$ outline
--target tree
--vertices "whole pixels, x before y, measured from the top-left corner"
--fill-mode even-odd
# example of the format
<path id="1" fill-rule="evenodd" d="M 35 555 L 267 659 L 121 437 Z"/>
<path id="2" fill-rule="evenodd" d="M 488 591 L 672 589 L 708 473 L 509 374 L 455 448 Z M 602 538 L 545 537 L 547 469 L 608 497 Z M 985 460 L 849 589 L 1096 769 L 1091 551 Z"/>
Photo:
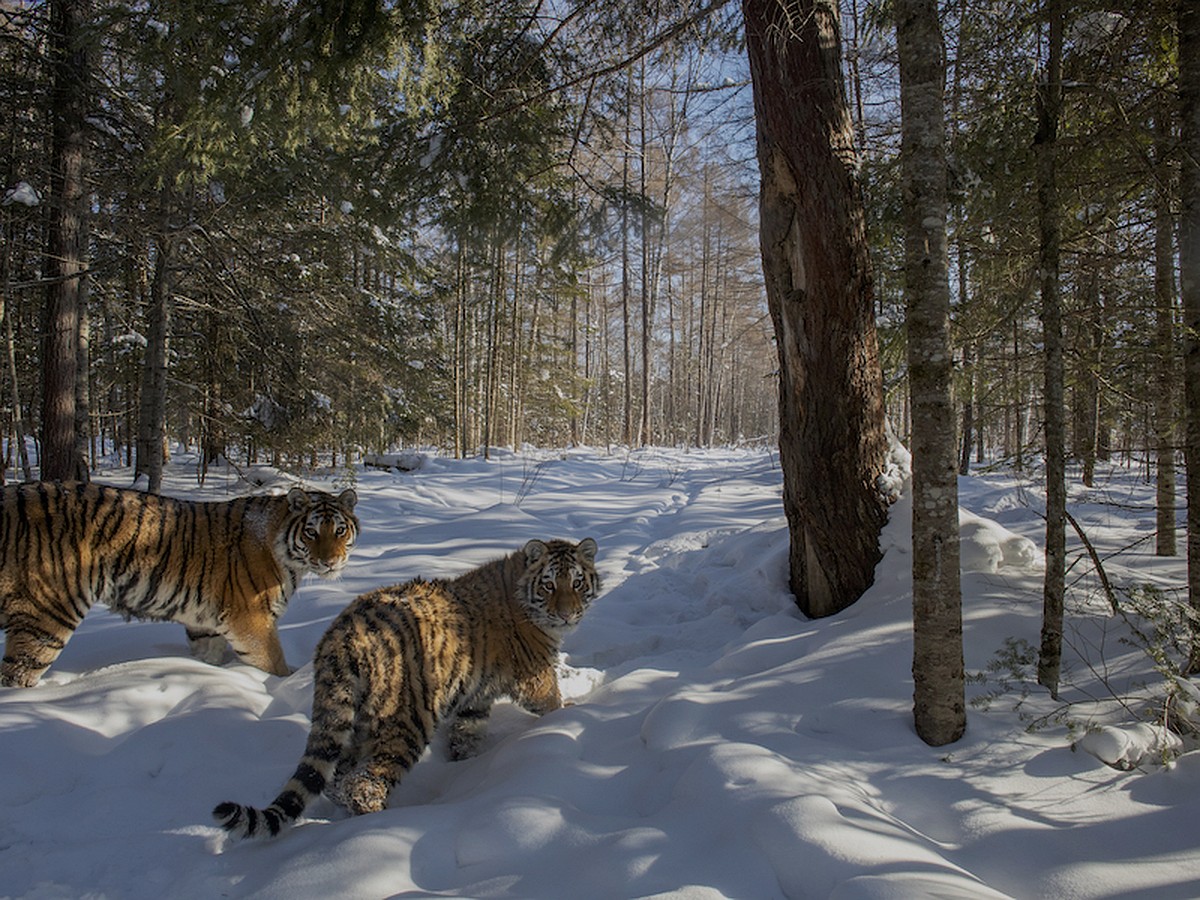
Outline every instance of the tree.
<path id="1" fill-rule="evenodd" d="M 167 420 L 168 366 L 168 351 L 170 342 L 172 301 L 171 292 L 171 272 L 173 265 L 173 238 L 165 233 L 167 227 L 164 222 L 163 234 L 159 235 L 153 275 L 150 289 L 146 346 L 141 377 L 135 473 L 147 479 L 146 491 L 159 493 L 162 481 Z"/>
<path id="2" fill-rule="evenodd" d="M 88 15 L 87 0 L 56 0 L 51 5 L 51 55 L 53 70 L 50 212 L 47 246 L 47 287 L 43 337 L 42 372 L 43 397 L 41 477 L 48 480 L 87 479 L 87 469 L 76 443 L 76 398 L 81 336 L 81 306 L 84 302 L 86 190 L 84 168 L 86 146 L 87 88 L 89 74 L 88 49 L 83 34 Z"/>
<path id="3" fill-rule="evenodd" d="M 957 452 L 951 384 L 952 366 L 946 222 L 947 216 L 944 102 L 945 58 L 936 0 L 897 0 L 895 7 L 901 82 L 903 180 L 906 226 L 906 317 L 912 422 L 912 503 L 914 658 L 914 718 L 918 736 L 935 747 L 961 738 L 966 726 L 963 664 L 957 480 Z"/>
<path id="4" fill-rule="evenodd" d="M 1037 680 L 1056 697 L 1061 666 L 1066 546 L 1065 534 L 1066 518 L 1064 393 L 1062 314 L 1059 280 L 1059 259 L 1061 232 L 1057 177 L 1058 131 L 1062 98 L 1063 0 L 1045 0 L 1049 32 L 1047 68 L 1039 80 L 1037 100 L 1038 125 L 1034 141 L 1040 244 L 1039 264 L 1041 287 L 1044 359 L 1044 410 L 1046 493 L 1046 565 L 1043 594 L 1043 618 Z"/>
<path id="5" fill-rule="evenodd" d="M 802 611 L 809 616 L 827 616 L 850 605 L 871 585 L 879 558 L 878 535 L 886 519 L 886 503 L 875 483 L 883 469 L 886 451 L 882 381 L 874 322 L 873 294 L 853 129 L 843 82 L 838 4 L 825 0 L 742 0 L 753 89 L 760 173 L 760 242 L 768 303 L 775 329 L 779 359 L 780 453 L 790 540 L 790 586 Z"/>
<path id="6" fill-rule="evenodd" d="M 1187 475 L 1187 544 L 1189 601 L 1193 608 L 1200 611 L 1200 8 L 1190 0 L 1178 0 L 1177 11 L 1180 69 L 1179 77 L 1182 127 L 1181 140 L 1181 176 L 1180 267 L 1184 330 L 1185 460 Z M 1193 635 L 1189 670 L 1200 671 L 1200 641 Z"/>
<path id="7" fill-rule="evenodd" d="M 1160 358 L 1156 367 L 1154 418 L 1156 475 L 1156 556 L 1175 556 L 1177 551 L 1176 531 L 1175 422 L 1177 368 L 1175 362 L 1174 218 L 1171 209 L 1172 193 L 1171 168 L 1169 164 L 1171 139 L 1171 116 L 1160 108 L 1154 116 L 1154 256 L 1155 343 Z"/>

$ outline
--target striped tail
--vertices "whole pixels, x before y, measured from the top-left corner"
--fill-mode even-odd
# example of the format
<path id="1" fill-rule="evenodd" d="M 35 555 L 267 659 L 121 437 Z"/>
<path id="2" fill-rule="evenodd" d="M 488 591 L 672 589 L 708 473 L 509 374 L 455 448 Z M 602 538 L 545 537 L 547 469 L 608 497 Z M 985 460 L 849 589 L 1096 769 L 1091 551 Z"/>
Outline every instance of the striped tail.
<path id="1" fill-rule="evenodd" d="M 299 818 L 309 804 L 323 792 L 353 742 L 355 712 L 359 708 L 362 686 L 356 674 L 350 675 L 329 656 L 325 649 L 328 643 L 340 639 L 339 619 L 335 621 L 318 646 L 315 656 L 313 718 L 304 753 L 293 775 L 269 807 L 260 809 L 229 802 L 221 803 L 213 809 L 213 817 L 219 825 L 236 838 L 273 838 Z"/>
<path id="2" fill-rule="evenodd" d="M 333 764 L 314 766 L 307 756 L 299 765 L 292 777 L 269 807 L 261 809 L 225 801 L 214 808 L 213 817 L 219 825 L 237 839 L 250 838 L 267 839 L 276 837 L 285 827 L 291 824 L 300 816 L 311 801 L 321 794 L 325 787 L 330 773 L 321 771 L 324 767 L 332 770 Z"/>

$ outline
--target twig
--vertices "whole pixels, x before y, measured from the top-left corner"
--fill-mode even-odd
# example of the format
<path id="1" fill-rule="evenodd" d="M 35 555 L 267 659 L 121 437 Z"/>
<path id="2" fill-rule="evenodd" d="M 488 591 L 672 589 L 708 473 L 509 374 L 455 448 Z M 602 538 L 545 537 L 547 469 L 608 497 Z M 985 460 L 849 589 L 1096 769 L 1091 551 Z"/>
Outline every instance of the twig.
<path id="1" fill-rule="evenodd" d="M 1083 544 L 1095 567 L 1106 596 L 1114 614 L 1119 613 L 1119 605 L 1115 594 L 1102 563 L 1094 547 L 1076 520 L 1069 511 L 1065 511 L 1066 518 Z"/>

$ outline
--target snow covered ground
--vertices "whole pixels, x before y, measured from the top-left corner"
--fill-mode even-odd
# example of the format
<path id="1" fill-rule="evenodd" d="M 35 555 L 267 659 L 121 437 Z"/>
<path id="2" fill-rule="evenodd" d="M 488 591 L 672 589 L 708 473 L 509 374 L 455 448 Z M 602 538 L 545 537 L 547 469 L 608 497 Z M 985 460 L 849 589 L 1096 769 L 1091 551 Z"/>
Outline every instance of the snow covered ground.
<path id="1" fill-rule="evenodd" d="M 430 458 L 414 471 L 360 470 L 352 480 L 360 495 L 361 541 L 340 582 L 305 581 L 281 622 L 282 641 L 295 673 L 284 680 L 232 661 L 215 668 L 189 658 L 181 626 L 130 622 L 94 609 L 40 687 L 0 693 L 0 896 L 37 898 L 368 898 L 401 897 L 614 898 L 1200 897 L 1200 754 L 1185 753 L 1170 767 L 1145 751 L 1137 698 L 1162 683 L 1103 598 L 1091 564 L 1072 542 L 1064 707 L 1031 683 L 1028 649 L 1037 645 L 1041 603 L 1039 490 L 1005 473 L 962 479 L 966 667 L 978 673 L 966 737 L 951 747 L 927 748 L 912 730 L 908 499 L 894 507 L 874 588 L 843 615 L 813 622 L 800 617 L 786 589 L 786 546 L 777 457 L 767 452 L 649 450 L 610 455 L 584 449 L 459 461 Z M 565 646 L 564 691 L 576 704 L 539 720 L 503 702 L 482 755 L 456 764 L 432 747 L 380 814 L 350 818 L 322 798 L 297 827 L 270 843 L 227 844 L 208 816 L 219 800 L 268 803 L 292 771 L 307 735 L 312 650 L 330 619 L 358 592 L 413 577 L 453 575 L 537 537 L 580 537 L 596 537 L 606 591 Z M 1153 490 L 1140 471 L 1117 468 L 1094 489 L 1072 488 L 1071 505 L 1117 585 L 1183 585 L 1184 561 L 1153 557 Z M 168 473 L 168 493 L 216 499 L 252 489 L 232 471 L 213 471 L 202 489 L 183 459 Z M 312 485 L 341 487 L 352 478 L 343 471 L 313 477 Z M 1132 771 L 1106 766 L 1096 756 L 1123 750 Z M 1086 724 L 1109 726 L 1073 750 Z M 265 470 L 265 488 L 282 489 L 288 478 Z M 117 469 L 101 480 L 129 484 L 129 472 Z"/>

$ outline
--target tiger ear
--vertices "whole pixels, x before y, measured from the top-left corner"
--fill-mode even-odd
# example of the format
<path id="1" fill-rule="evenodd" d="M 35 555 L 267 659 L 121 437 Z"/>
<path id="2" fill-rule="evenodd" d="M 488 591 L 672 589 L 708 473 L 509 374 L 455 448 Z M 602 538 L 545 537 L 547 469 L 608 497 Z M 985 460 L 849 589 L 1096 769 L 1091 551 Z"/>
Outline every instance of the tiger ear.
<path id="1" fill-rule="evenodd" d="M 297 487 L 291 489 L 287 495 L 287 499 L 291 512 L 299 512 L 309 506 L 310 502 L 307 492 L 301 488 Z"/>
<path id="2" fill-rule="evenodd" d="M 527 563 L 531 564 L 542 558 L 548 551 L 547 545 L 542 541 L 534 539 L 529 541 L 524 547 L 523 551 L 526 557 Z"/>
<path id="3" fill-rule="evenodd" d="M 337 497 L 337 502 L 340 508 L 347 513 L 352 512 L 357 501 L 357 494 L 353 489 L 347 488 Z"/>
<path id="4" fill-rule="evenodd" d="M 584 539 L 578 544 L 577 549 L 581 556 L 589 563 L 594 563 L 596 553 L 598 548 L 595 540 L 589 537 Z"/>

